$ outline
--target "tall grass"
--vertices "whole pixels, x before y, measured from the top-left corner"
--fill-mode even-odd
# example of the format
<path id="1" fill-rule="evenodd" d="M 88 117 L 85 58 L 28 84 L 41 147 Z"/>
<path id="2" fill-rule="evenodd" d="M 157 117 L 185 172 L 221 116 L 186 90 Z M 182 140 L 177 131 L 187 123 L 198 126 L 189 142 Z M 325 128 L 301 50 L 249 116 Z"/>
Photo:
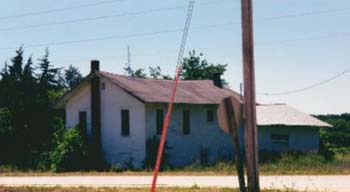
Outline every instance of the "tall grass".
<path id="1" fill-rule="evenodd" d="M 266 159 L 261 159 L 263 160 L 259 165 L 261 174 L 266 175 L 291 174 L 300 174 L 305 175 L 310 174 L 314 175 L 321 174 L 350 174 L 350 154 L 344 155 L 337 154 L 334 160 L 328 161 L 323 156 L 315 154 L 304 154 L 288 153 L 281 155 L 276 155 L 270 154 L 271 156 Z M 220 174 L 227 175 L 236 174 L 236 170 L 234 162 L 226 161 L 222 161 L 206 166 L 202 166 L 198 163 L 188 166 L 183 169 L 176 169 L 172 171 L 177 172 L 191 172 L 195 174 L 207 173 Z"/>
<path id="2" fill-rule="evenodd" d="M 350 174 L 350 154 L 343 155 L 339 154 L 336 154 L 334 160 L 326 160 L 322 155 L 312 154 L 305 155 L 293 153 L 287 153 L 289 154 L 277 155 L 272 154 L 265 156 L 261 155 L 260 158 L 262 161 L 260 164 L 260 171 L 261 175 L 287 175 L 291 174 L 304 175 L 308 175 L 345 174 Z M 210 164 L 203 166 L 198 162 L 183 168 L 171 169 L 167 168 L 160 174 L 165 175 L 236 175 L 236 170 L 234 162 L 230 161 L 220 161 L 213 164 Z M 77 172 L 59 173 L 62 175 L 119 175 L 151 175 L 152 171 L 151 169 L 135 171 L 130 170 L 126 171 L 121 170 L 112 170 L 109 172 Z M 60 175 L 54 173 L 29 170 L 22 170 L 12 166 L 0 165 L 0 175 L 6 176 L 7 175 Z"/>

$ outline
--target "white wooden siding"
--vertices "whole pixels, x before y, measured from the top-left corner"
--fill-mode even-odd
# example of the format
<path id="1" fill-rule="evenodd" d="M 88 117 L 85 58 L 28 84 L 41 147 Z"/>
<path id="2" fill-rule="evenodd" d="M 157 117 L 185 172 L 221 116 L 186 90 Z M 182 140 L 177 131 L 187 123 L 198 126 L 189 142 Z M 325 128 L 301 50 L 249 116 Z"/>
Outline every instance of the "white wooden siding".
<path id="1" fill-rule="evenodd" d="M 79 124 L 79 112 L 82 111 L 86 111 L 87 113 L 87 131 L 88 135 L 91 135 L 91 98 L 90 85 L 88 84 L 82 88 L 75 96 L 70 99 L 66 105 L 66 127 L 68 128 L 72 128 Z"/>
<path id="2" fill-rule="evenodd" d="M 211 162 L 218 159 L 220 157 L 225 157 L 232 158 L 233 150 L 231 137 L 223 132 L 217 125 L 217 118 L 215 117 L 213 122 L 208 122 L 206 117 L 208 108 L 209 109 L 216 111 L 216 106 L 192 105 L 177 105 L 173 111 L 172 118 L 168 131 L 167 139 L 168 145 L 171 149 L 169 150 L 170 158 L 169 163 L 175 167 L 179 167 L 194 163 L 200 160 L 200 149 L 209 149 L 209 159 Z M 146 117 L 147 115 L 146 124 L 147 138 L 152 138 L 156 133 L 156 109 L 164 108 L 164 113 L 166 113 L 166 105 L 156 105 L 148 104 L 146 107 Z M 184 135 L 182 131 L 182 113 L 184 109 L 190 110 L 190 135 Z"/>
<path id="3" fill-rule="evenodd" d="M 130 95 L 107 79 L 101 78 L 101 83 L 105 83 L 105 89 L 101 91 L 101 134 L 102 148 L 106 159 L 111 165 L 118 164 L 124 167 L 126 162 L 133 158 L 133 165 L 137 168 L 141 168 L 145 157 L 145 145 L 146 141 L 145 122 L 145 108 L 144 104 Z M 129 116 L 130 136 L 121 136 L 121 109 L 129 109 Z"/>

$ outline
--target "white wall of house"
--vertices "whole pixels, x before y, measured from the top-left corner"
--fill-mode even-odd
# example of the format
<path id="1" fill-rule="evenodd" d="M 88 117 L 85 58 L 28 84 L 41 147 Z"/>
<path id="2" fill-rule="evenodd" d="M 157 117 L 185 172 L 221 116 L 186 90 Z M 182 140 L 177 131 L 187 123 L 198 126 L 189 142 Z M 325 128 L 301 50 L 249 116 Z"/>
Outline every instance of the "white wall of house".
<path id="1" fill-rule="evenodd" d="M 105 89 L 100 86 L 101 90 L 101 144 L 105 159 L 112 165 L 118 164 L 125 167 L 125 163 L 132 159 L 133 166 L 137 168 L 142 167 L 145 156 L 145 145 L 146 141 L 145 122 L 145 109 L 144 104 L 108 80 L 101 77 L 101 86 L 103 82 Z M 66 127 L 71 128 L 75 126 L 79 123 L 79 111 L 87 111 L 87 133 L 91 136 L 91 97 L 90 86 L 88 83 L 70 99 L 66 105 Z M 130 136 L 121 136 L 121 109 L 129 109 L 130 127 Z"/>
<path id="2" fill-rule="evenodd" d="M 298 127 L 278 126 L 270 126 L 266 127 L 259 127 L 259 150 L 267 150 L 271 151 L 274 150 L 272 138 L 271 138 L 273 134 L 282 135 L 288 135 L 289 139 L 288 145 L 290 150 L 300 151 L 307 153 L 318 152 L 319 146 L 319 137 L 318 128 L 306 127 Z"/>
<path id="3" fill-rule="evenodd" d="M 178 167 L 185 166 L 200 160 L 200 153 L 201 149 L 208 149 L 208 157 L 211 162 L 219 158 L 232 158 L 233 150 L 231 137 L 223 132 L 219 127 L 218 129 L 216 114 L 216 106 L 194 105 L 175 105 L 174 112 L 173 110 L 172 119 L 168 131 L 167 139 L 168 145 L 171 149 L 169 150 L 170 158 L 169 163 L 173 166 Z M 167 105 L 155 104 L 146 104 L 146 124 L 147 138 L 152 138 L 156 133 L 156 109 L 164 109 L 164 117 L 165 115 Z M 182 113 L 184 109 L 190 110 L 190 135 L 184 135 L 182 129 Z M 207 122 L 206 114 L 208 110 L 214 110 L 214 122 Z"/>
<path id="4" fill-rule="evenodd" d="M 145 145 L 146 141 L 145 122 L 145 105 L 134 97 L 127 93 L 119 87 L 108 80 L 101 77 L 101 84 L 104 83 L 105 89 L 101 89 L 101 137 L 102 147 L 106 160 L 113 165 L 118 164 L 123 167 L 131 158 L 133 159 L 132 164 L 137 168 L 141 168 L 145 157 Z M 129 110 L 130 126 L 130 136 L 121 136 L 121 110 L 128 109 Z"/>
<path id="5" fill-rule="evenodd" d="M 66 107 L 66 127 L 69 128 L 75 127 L 79 122 L 79 112 L 83 112 L 83 111 L 87 112 L 87 131 L 88 135 L 91 135 L 91 97 L 90 86 L 88 83 L 87 85 L 81 88 L 81 90 L 77 91 L 75 96 L 74 96 L 67 102 Z"/>

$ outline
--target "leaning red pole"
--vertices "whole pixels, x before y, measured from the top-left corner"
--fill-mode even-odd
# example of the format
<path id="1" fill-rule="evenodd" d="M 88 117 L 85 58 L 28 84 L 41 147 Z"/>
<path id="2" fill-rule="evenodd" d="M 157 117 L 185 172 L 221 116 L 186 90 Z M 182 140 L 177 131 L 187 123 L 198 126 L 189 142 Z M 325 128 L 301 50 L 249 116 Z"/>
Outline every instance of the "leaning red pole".
<path id="1" fill-rule="evenodd" d="M 151 192 L 155 192 L 156 185 L 157 183 L 157 179 L 161 162 L 163 151 L 166 139 L 167 132 L 171 117 L 173 106 L 173 104 L 175 100 L 176 92 L 178 86 L 179 80 L 179 76 L 181 67 L 182 66 L 178 65 L 176 71 L 175 79 L 171 94 L 170 100 L 167 112 L 164 120 L 162 129 L 162 133 L 158 150 L 158 153 L 156 162 L 153 174 L 153 179 L 152 183 Z"/>

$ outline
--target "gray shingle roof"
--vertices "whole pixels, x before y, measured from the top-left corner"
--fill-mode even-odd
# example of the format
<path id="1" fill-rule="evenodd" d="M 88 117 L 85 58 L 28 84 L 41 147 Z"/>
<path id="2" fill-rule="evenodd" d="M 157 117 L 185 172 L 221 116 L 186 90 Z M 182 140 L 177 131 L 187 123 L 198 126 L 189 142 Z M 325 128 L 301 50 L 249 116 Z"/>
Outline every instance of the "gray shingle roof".
<path id="1" fill-rule="evenodd" d="M 291 126 L 305 126 L 326 127 L 332 127 L 329 124 L 319 120 L 315 118 L 310 115 L 293 108 L 288 106 L 284 104 L 272 104 L 270 105 L 258 105 L 257 108 L 257 124 L 260 126 L 282 125 Z"/>

